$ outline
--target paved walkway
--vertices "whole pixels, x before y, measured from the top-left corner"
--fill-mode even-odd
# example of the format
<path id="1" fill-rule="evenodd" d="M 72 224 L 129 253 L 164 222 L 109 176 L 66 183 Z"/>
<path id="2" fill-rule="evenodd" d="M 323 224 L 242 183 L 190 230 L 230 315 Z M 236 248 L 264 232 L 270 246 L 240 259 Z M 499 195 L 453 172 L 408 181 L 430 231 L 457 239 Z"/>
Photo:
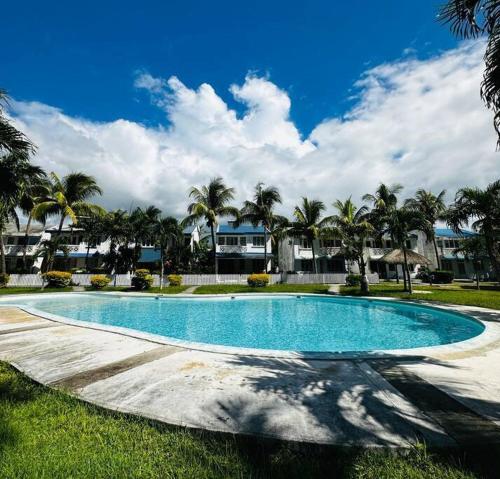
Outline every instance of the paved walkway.
<path id="1" fill-rule="evenodd" d="M 371 446 L 406 446 L 420 439 L 437 446 L 448 446 L 500 442 L 500 344 L 493 343 L 476 350 L 450 353 L 425 359 L 308 360 L 264 358 L 204 352 L 160 344 L 119 334 L 63 324 L 40 318 L 12 307 L 0 307 L 0 359 L 10 362 L 40 383 L 66 390 L 86 400 L 105 407 L 152 418 L 169 423 L 219 431 L 255 434 L 292 440 L 334 444 Z M 500 330 L 499 313 L 487 312 L 483 319 Z"/>

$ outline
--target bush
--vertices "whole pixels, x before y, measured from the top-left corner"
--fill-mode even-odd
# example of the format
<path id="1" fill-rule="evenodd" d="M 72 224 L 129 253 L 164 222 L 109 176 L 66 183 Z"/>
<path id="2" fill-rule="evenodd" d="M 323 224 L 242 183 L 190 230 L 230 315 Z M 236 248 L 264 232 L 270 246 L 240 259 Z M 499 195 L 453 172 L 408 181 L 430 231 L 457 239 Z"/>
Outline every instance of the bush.
<path id="1" fill-rule="evenodd" d="M 110 283 L 111 279 L 105 275 L 95 275 L 90 277 L 90 282 L 93 289 L 99 290 L 104 288 Z"/>
<path id="2" fill-rule="evenodd" d="M 0 273 L 0 288 L 4 288 L 8 286 L 7 285 L 10 279 L 10 275 L 5 273 Z"/>
<path id="3" fill-rule="evenodd" d="M 263 287 L 267 286 L 270 280 L 270 276 L 267 274 L 252 274 L 247 277 L 247 282 L 249 286 L 254 287 Z"/>
<path id="4" fill-rule="evenodd" d="M 48 282 L 48 287 L 58 288 L 62 288 L 70 286 L 71 282 L 72 276 L 70 272 L 58 271 L 49 271 L 43 275 L 44 279 Z"/>
<path id="5" fill-rule="evenodd" d="M 453 271 L 435 270 L 437 271 L 432 272 L 431 276 L 433 284 L 434 283 L 441 284 L 445 284 L 450 283 L 454 280 L 454 275 Z"/>
<path id="6" fill-rule="evenodd" d="M 131 281 L 132 287 L 137 290 L 143 290 L 151 288 L 154 280 L 148 269 L 137 269 L 134 276 Z"/>
<path id="7" fill-rule="evenodd" d="M 349 274 L 348 276 L 347 274 L 345 281 L 347 286 L 360 286 L 361 282 L 361 275 L 359 274 Z"/>
<path id="8" fill-rule="evenodd" d="M 180 286 L 182 283 L 182 276 L 180 275 L 175 274 L 171 274 L 167 276 L 168 282 L 169 280 L 169 286 Z"/>

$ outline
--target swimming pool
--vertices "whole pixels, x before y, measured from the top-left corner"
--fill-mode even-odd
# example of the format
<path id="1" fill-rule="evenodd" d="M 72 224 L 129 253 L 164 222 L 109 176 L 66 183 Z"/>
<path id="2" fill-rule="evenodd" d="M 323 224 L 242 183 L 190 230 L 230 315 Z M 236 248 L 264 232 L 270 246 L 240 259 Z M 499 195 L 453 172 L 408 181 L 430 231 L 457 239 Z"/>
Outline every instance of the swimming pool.
<path id="1" fill-rule="evenodd" d="M 14 303 L 33 310 L 88 323 L 121 328 L 152 334 L 179 341 L 208 345 L 283 351 L 318 352 L 353 352 L 404 349 L 443 345 L 467 340 L 483 332 L 484 326 L 478 321 L 460 314 L 436 308 L 391 301 L 312 295 L 278 295 L 198 297 L 145 297 L 99 294 L 59 294 L 20 297 L 0 304 Z"/>

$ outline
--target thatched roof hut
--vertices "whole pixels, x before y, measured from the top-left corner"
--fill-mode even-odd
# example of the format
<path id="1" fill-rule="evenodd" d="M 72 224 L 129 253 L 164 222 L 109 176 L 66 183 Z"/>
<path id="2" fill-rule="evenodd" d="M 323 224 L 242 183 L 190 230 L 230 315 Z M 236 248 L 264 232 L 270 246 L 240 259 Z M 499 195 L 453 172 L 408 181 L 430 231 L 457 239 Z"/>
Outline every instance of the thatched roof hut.
<path id="1" fill-rule="evenodd" d="M 391 264 L 404 264 L 404 253 L 402 249 L 395 249 L 381 257 L 379 261 L 382 261 Z M 411 250 L 406 250 L 407 262 L 409 264 L 416 264 L 427 265 L 431 264 L 431 261 L 425 257 Z"/>

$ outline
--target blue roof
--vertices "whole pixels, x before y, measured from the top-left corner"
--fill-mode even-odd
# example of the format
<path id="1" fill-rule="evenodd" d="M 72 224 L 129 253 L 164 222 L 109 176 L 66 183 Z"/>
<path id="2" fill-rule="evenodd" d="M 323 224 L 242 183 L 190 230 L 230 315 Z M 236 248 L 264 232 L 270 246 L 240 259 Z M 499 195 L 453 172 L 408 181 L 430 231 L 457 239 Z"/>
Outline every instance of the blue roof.
<path id="1" fill-rule="evenodd" d="M 67 256 L 67 257 L 72 258 L 84 258 L 87 256 L 86 252 L 70 252 Z M 56 254 L 57 257 L 61 257 L 64 256 L 64 253 L 59 251 Z M 93 258 L 93 254 L 89 254 L 89 258 Z"/>
<path id="2" fill-rule="evenodd" d="M 247 224 L 243 224 L 235 228 L 229 224 L 221 224 L 219 226 L 217 234 L 264 234 L 264 226 L 259 226 L 255 227 Z"/>
<path id="3" fill-rule="evenodd" d="M 160 250 L 155 248 L 141 248 L 141 255 L 138 261 L 140 263 L 151 263 L 155 262 L 160 261 Z"/>
<path id="4" fill-rule="evenodd" d="M 459 238 L 474 236 L 477 234 L 473 232 L 466 230 L 461 230 L 462 235 L 455 233 L 452 229 L 446 228 L 435 228 L 435 233 L 437 237 Z"/>

